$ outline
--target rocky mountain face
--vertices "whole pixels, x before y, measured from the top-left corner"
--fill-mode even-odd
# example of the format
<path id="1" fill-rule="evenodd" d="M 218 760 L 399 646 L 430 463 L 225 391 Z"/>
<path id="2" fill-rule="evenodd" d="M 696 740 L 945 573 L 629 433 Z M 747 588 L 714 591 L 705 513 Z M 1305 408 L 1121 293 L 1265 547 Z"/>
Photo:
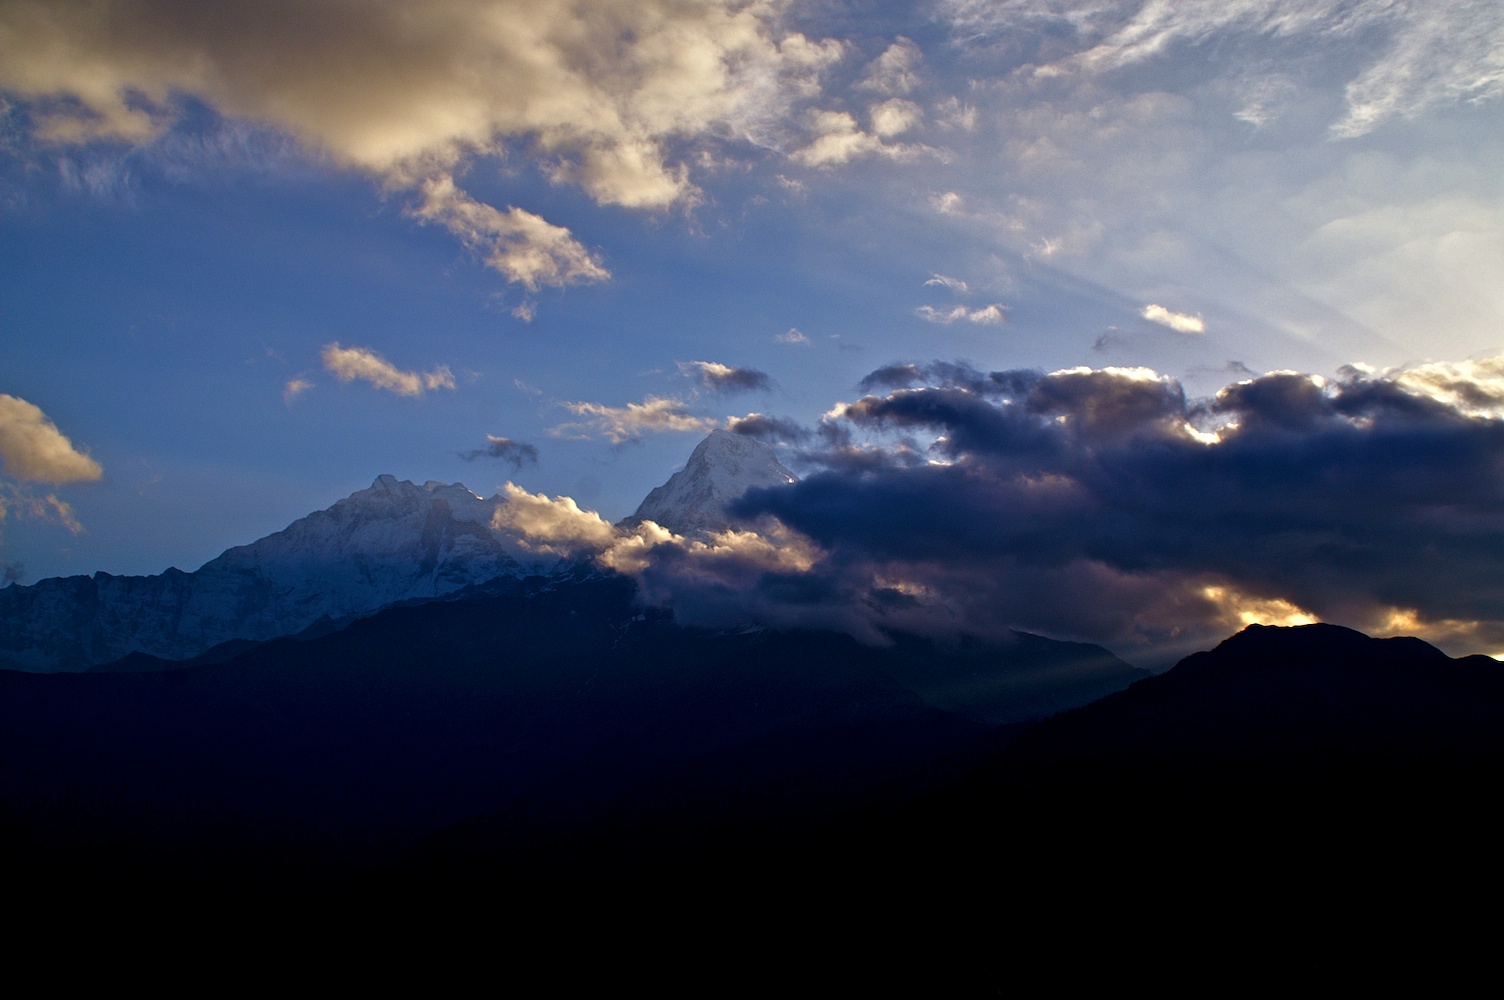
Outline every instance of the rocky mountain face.
<path id="1" fill-rule="evenodd" d="M 173 568 L 156 576 L 120 577 L 105 573 L 43 580 L 31 586 L 0 589 L 0 667 L 33 671 L 79 670 L 137 652 L 167 659 L 189 659 L 229 640 L 263 640 L 296 633 L 322 621 L 340 622 L 400 601 L 444 596 L 474 584 L 524 572 L 505 540 L 491 531 L 490 520 L 502 498 L 481 499 L 464 487 L 431 481 L 421 486 L 383 474 L 373 485 L 252 544 L 232 548 L 191 574 Z"/>
<path id="2" fill-rule="evenodd" d="M 780 462 L 772 449 L 762 442 L 718 428 L 696 447 L 684 469 L 674 474 L 667 482 L 651 491 L 631 516 L 619 523 L 627 528 L 648 519 L 678 534 L 687 535 L 724 530 L 731 524 L 725 508 L 749 489 L 785 485 L 795 482 L 797 477 Z"/>

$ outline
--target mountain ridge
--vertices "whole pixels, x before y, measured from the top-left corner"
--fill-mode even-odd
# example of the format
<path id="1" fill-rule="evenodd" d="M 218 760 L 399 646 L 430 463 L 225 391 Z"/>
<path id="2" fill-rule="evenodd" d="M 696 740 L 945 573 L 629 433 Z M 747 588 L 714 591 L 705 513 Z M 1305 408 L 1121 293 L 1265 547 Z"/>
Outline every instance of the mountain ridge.
<path id="1" fill-rule="evenodd" d="M 482 499 L 461 485 L 430 481 L 422 486 L 382 474 L 372 485 L 255 542 L 230 548 L 192 573 L 173 568 L 153 576 L 116 576 L 106 573 L 55 578 L 0 590 L 0 666 L 31 671 L 80 670 L 137 652 L 172 660 L 186 660 L 229 640 L 260 640 L 298 633 L 318 622 L 345 620 L 406 599 L 440 597 L 496 577 L 521 575 L 527 569 L 489 523 L 502 498 Z"/>

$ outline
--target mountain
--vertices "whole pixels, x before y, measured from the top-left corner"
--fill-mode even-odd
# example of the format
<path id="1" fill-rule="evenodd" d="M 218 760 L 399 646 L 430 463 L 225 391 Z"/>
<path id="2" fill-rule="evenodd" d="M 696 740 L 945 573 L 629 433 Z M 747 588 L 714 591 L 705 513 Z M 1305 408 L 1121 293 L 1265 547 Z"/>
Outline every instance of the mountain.
<path id="1" fill-rule="evenodd" d="M 878 855 L 896 846 L 950 856 L 968 879 L 1007 877 L 991 859 L 1006 838 L 1011 850 L 1062 870 L 1089 872 L 1095 887 L 1125 878 L 1162 893 L 1172 872 L 1199 879 L 1198 892 L 1238 894 L 1233 885 L 1263 893 L 1297 875 L 1327 885 L 1341 872 L 1370 892 L 1409 866 L 1474 865 L 1496 854 L 1493 794 L 1504 774 L 1504 664 L 1482 655 L 1453 658 L 1417 638 L 1378 639 L 1328 623 L 1294 627 L 1250 626 L 1211 650 L 1190 655 L 1168 671 L 1074 710 L 988 738 L 995 745 L 929 795 L 872 822 L 883 829 L 862 848 Z M 1103 854 L 1102 830 L 1112 830 L 1111 852 Z"/>
<path id="2" fill-rule="evenodd" d="M 481 498 L 460 484 L 414 483 L 383 474 L 371 486 L 249 545 L 232 548 L 192 573 L 172 568 L 156 576 L 120 577 L 105 573 L 42 580 L 33 585 L 0 588 L 0 668 L 42 672 L 82 670 L 136 653 L 169 660 L 189 660 L 229 641 L 260 641 L 338 624 L 403 600 L 441 598 L 473 585 L 552 567 L 489 525 L 504 497 Z M 725 505 L 749 488 L 795 481 L 765 444 L 717 429 L 694 450 L 685 468 L 649 494 L 627 525 L 649 518 L 681 534 L 726 528 Z"/>
<path id="3" fill-rule="evenodd" d="M 726 512 L 727 505 L 751 488 L 786 485 L 795 482 L 797 477 L 781 464 L 773 450 L 762 442 L 721 429 L 715 429 L 695 448 L 683 469 L 675 473 L 667 482 L 651 491 L 633 514 L 619 523 L 626 528 L 650 520 L 678 534 L 685 535 L 724 530 L 731 525 Z"/>
<path id="4" fill-rule="evenodd" d="M 0 589 L 0 667 L 34 671 L 80 670 L 138 652 L 166 659 L 187 660 L 229 640 L 262 640 L 298 633 L 318 623 L 341 622 L 402 600 L 439 597 L 485 581 L 524 573 L 515 549 L 490 529 L 490 520 L 502 498 L 482 499 L 461 485 L 430 481 L 421 486 L 383 474 L 369 487 L 249 545 L 232 548 L 191 574 L 173 568 L 157 576 L 121 577 L 105 573 L 43 580 L 33 585 Z"/>
<path id="5" fill-rule="evenodd" d="M 156 671 L 31 674 L 0 670 L 0 834 L 12 830 L 29 844 L 26 857 L 57 857 L 61 866 L 138 863 L 166 866 L 288 863 L 338 871 L 383 864 L 457 824 L 471 823 L 449 843 L 524 860 L 584 837 L 603 851 L 716 835 L 751 824 L 798 825 L 973 741 L 986 727 L 932 708 L 883 671 L 884 653 L 836 633 L 717 632 L 678 626 L 666 612 L 643 611 L 626 577 L 583 574 L 515 581 L 509 593 L 394 607 L 312 640 L 272 640 L 219 663 Z M 615 832 L 592 840 L 602 823 Z"/>
<path id="6" fill-rule="evenodd" d="M 275 640 L 220 663 L 154 673 L 0 674 L 0 845 L 38 879 L 38 894 L 127 874 L 155 887 L 233 879 L 320 894 L 333 878 L 384 900 L 429 899 L 437 889 L 504 899 L 527 912 L 552 900 L 688 896 L 696 920 L 763 913 L 746 900 L 820 899 L 783 916 L 813 931 L 835 919 L 920 934 L 927 926 L 979 937 L 973 955 L 992 959 L 998 921 L 1077 920 L 1113 932 L 1151 899 L 1175 898 L 1199 916 L 1220 899 L 1313 892 L 1359 907 L 1393 898 L 1398 885 L 1462 884 L 1494 863 L 1493 791 L 1504 772 L 1504 690 L 1500 665 L 1480 656 L 1453 660 L 1416 639 L 1378 640 L 1332 626 L 1250 630 L 1126 690 L 1044 721 L 993 730 L 926 705 L 894 677 L 894 649 L 870 649 L 836 633 L 719 632 L 681 627 L 666 613 L 641 610 L 629 579 L 583 575 L 516 580 L 507 594 L 394 607 L 311 641 Z"/>

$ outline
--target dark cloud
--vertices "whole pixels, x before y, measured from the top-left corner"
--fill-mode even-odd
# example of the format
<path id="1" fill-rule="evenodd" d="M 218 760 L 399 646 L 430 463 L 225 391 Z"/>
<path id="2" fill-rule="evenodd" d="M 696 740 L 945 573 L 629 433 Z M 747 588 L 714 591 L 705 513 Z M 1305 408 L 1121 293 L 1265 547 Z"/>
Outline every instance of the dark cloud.
<path id="1" fill-rule="evenodd" d="M 922 385 L 963 389 L 986 396 L 1011 396 L 1027 391 L 1040 376 L 1039 372 L 1021 370 L 985 373 L 963 361 L 947 362 L 936 360 L 923 365 L 904 363 L 889 365 L 871 372 L 858 383 L 858 390 L 865 393 L 881 390 L 901 389 Z"/>
<path id="2" fill-rule="evenodd" d="M 679 363 L 680 371 L 692 378 L 706 391 L 730 394 L 752 391 L 771 391 L 774 386 L 772 379 L 765 373 L 752 368 L 737 368 L 714 362 L 692 361 Z"/>
<path id="3" fill-rule="evenodd" d="M 539 452 L 535 446 L 503 437 L 487 435 L 487 445 L 483 448 L 475 449 L 461 453 L 460 457 L 467 461 L 473 461 L 480 458 L 493 458 L 509 463 L 515 470 L 538 464 Z"/>
<path id="4" fill-rule="evenodd" d="M 915 375 L 952 384 L 900 388 L 856 401 L 827 419 L 826 440 L 846 441 L 804 453 L 824 468 L 786 489 L 750 491 L 735 510 L 742 517 L 772 514 L 831 553 L 821 571 L 844 576 L 831 592 L 857 590 L 862 579 L 901 578 L 955 614 L 957 624 L 1000 620 L 1015 626 L 1123 644 L 1215 635 L 1248 618 L 1301 612 L 1371 628 L 1399 619 L 1485 644 L 1504 637 L 1504 425 L 1500 413 L 1468 409 L 1499 400 L 1496 384 L 1460 375 L 1371 375 L 1353 371 L 1336 383 L 1294 373 L 1272 373 L 1229 386 L 1210 400 L 1188 401 L 1178 382 L 1141 370 L 972 373 L 890 365 L 864 384 L 902 384 Z M 1427 389 L 1444 384 L 1448 397 Z"/>
<path id="5" fill-rule="evenodd" d="M 758 413 L 751 413 L 744 417 L 729 419 L 728 428 L 731 432 L 756 439 L 770 444 L 801 443 L 810 439 L 813 433 L 794 421 L 784 418 L 773 417 Z"/>
<path id="6" fill-rule="evenodd" d="M 27 573 L 24 563 L 13 563 L 0 561 L 0 586 L 18 583 L 26 577 Z"/>

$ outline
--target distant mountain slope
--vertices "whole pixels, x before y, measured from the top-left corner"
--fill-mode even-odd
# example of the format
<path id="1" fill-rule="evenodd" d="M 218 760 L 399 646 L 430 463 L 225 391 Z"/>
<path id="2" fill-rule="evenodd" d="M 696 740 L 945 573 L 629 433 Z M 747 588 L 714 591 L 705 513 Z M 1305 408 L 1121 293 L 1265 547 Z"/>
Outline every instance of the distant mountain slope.
<path id="1" fill-rule="evenodd" d="M 226 662 L 176 670 L 42 675 L 0 671 L 0 803 L 15 823 L 45 843 L 89 842 L 102 851 L 120 847 L 210 859 L 262 850 L 261 843 L 325 845 L 332 854 L 377 858 L 464 818 L 505 814 L 509 829 L 579 830 L 623 797 L 659 796 L 679 804 L 678 777 L 712 760 L 710 782 L 730 795 L 727 807 L 765 797 L 812 808 L 833 789 L 865 788 L 974 738 L 982 727 L 930 708 L 880 669 L 881 654 L 838 634 L 713 633 L 678 627 L 667 616 L 642 612 L 625 578 L 597 577 L 570 581 L 532 578 L 507 595 L 393 608 L 316 640 L 276 640 Z"/>
<path id="2" fill-rule="evenodd" d="M 233 855 L 267 862 L 283 850 L 380 861 L 453 824 L 468 824 L 463 851 L 535 851 L 601 829 L 617 830 L 590 849 L 625 838 L 652 852 L 663 838 L 705 838 L 762 829 L 781 837 L 839 815 L 860 798 L 915 779 L 971 745 L 987 730 L 980 722 L 930 706 L 909 684 L 924 663 L 934 677 L 988 689 L 978 717 L 1003 712 L 998 692 L 1021 676 L 1015 718 L 1038 712 L 1052 644 L 1038 638 L 958 650 L 907 637 L 891 648 L 872 648 L 836 632 L 712 631 L 680 627 L 667 612 L 643 611 L 627 578 L 577 571 L 575 575 L 493 582 L 496 594 L 389 608 L 315 640 L 274 640 L 219 663 L 183 668 L 135 655 L 128 671 L 42 675 L 0 671 L 0 816 L 40 845 L 80 843 L 134 857 L 196 857 L 211 866 Z M 1055 643 L 1065 675 L 1075 676 L 1097 650 Z M 1070 705 L 1084 694 L 1068 684 L 1055 697 Z"/>
<path id="3" fill-rule="evenodd" d="M 721 429 L 715 429 L 694 449 L 685 466 L 662 485 L 653 489 L 630 517 L 620 522 L 624 527 L 650 520 L 678 534 L 691 535 L 702 532 L 723 530 L 731 524 L 725 508 L 750 488 L 786 485 L 797 479 L 779 460 L 771 448 L 759 441 Z"/>
<path id="4" fill-rule="evenodd" d="M 138 652 L 168 659 L 187 659 L 230 639 L 261 640 L 296 633 L 319 621 L 347 619 L 402 600 L 441 596 L 496 577 L 521 574 L 522 566 L 488 524 L 501 497 L 484 500 L 462 486 L 430 482 L 420 486 L 384 474 L 369 487 L 252 544 L 232 548 L 191 574 L 174 569 L 149 577 L 117 577 L 106 573 L 44 580 L 34 585 L 0 588 L 0 667 L 36 671 L 79 670 Z"/>

